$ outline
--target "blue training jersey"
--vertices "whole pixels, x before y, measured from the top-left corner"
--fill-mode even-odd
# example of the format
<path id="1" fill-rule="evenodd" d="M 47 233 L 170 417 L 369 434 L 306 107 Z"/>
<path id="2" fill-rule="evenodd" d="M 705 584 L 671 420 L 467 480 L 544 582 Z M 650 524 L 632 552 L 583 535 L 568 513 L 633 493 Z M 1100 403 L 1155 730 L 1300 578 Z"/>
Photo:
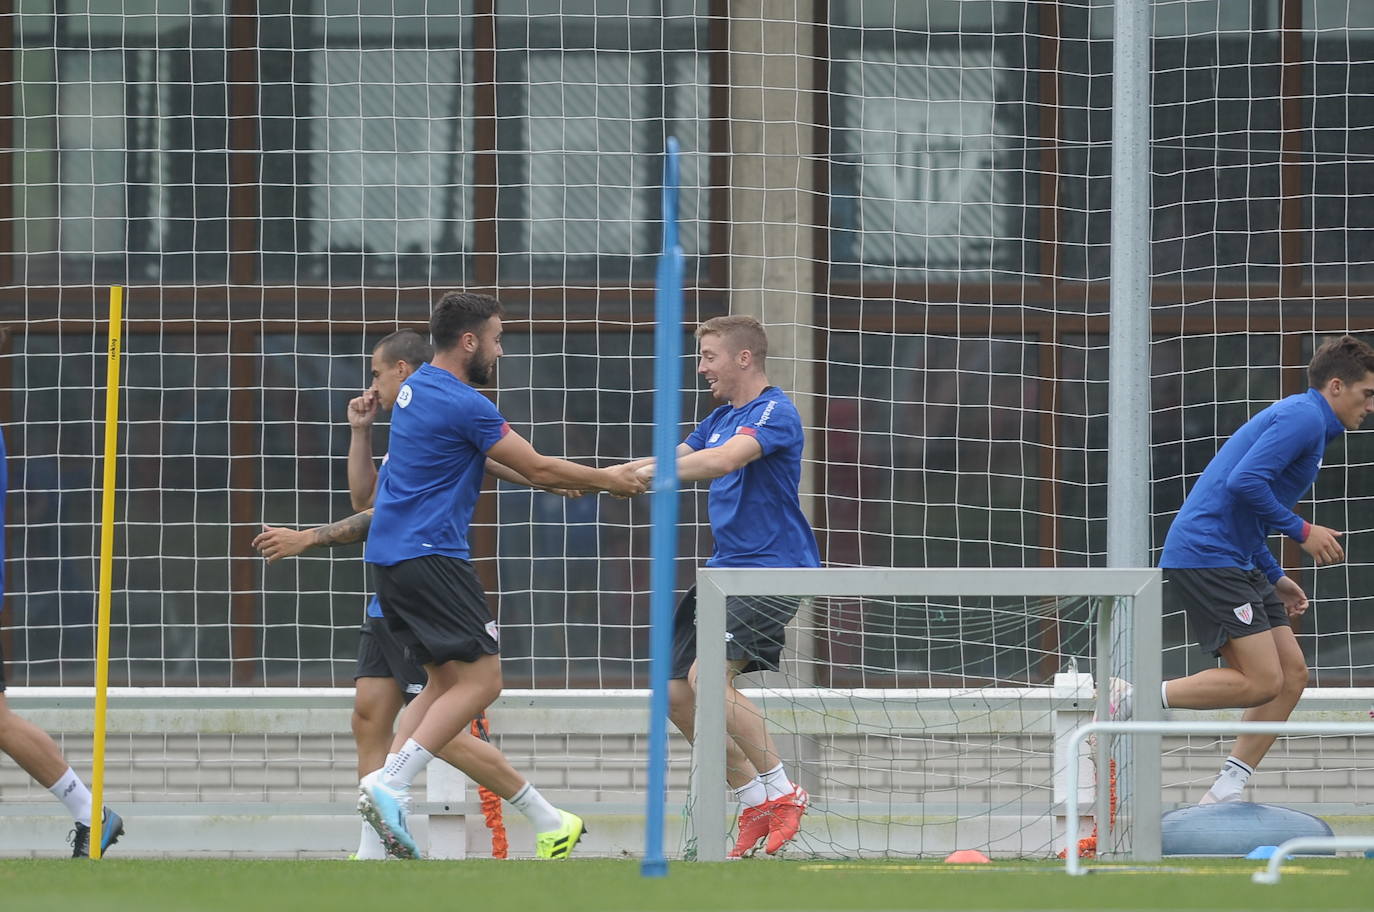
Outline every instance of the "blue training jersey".
<path id="1" fill-rule="evenodd" d="M 494 405 L 482 394 L 447 371 L 425 363 L 401 386 L 392 417 L 388 455 L 379 472 L 374 508 L 364 556 L 367 562 L 387 566 L 417 557 L 433 554 L 469 559 L 468 529 L 482 484 L 487 450 L 511 430 Z"/>
<path id="2" fill-rule="evenodd" d="M 764 455 L 737 470 L 710 482 L 708 512 L 715 548 L 707 567 L 819 567 L 820 563 L 816 537 L 800 507 L 799 490 L 804 435 L 799 414 L 787 395 L 771 385 L 752 401 L 738 409 L 728 404 L 716 408 L 684 441 L 695 450 L 720 446 L 739 433 L 754 437 Z"/>
<path id="3" fill-rule="evenodd" d="M 1223 445 L 1187 496 L 1184 505 L 1169 529 L 1159 566 L 1174 569 L 1232 567 L 1263 570 L 1272 583 L 1284 574 L 1265 542 L 1272 529 L 1301 542 L 1306 522 L 1292 510 L 1316 479 L 1327 444 L 1345 430 L 1320 391 L 1310 388 L 1306 393 L 1290 396 L 1257 413 Z"/>

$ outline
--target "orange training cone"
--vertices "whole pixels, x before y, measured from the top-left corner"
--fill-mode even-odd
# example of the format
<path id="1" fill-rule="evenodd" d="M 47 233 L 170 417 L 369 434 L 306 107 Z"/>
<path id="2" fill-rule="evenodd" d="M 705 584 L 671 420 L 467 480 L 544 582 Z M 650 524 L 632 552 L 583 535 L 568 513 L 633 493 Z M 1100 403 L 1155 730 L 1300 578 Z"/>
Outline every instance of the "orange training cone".
<path id="1" fill-rule="evenodd" d="M 990 863 L 990 858 L 981 852 L 976 850 L 959 850 L 952 853 L 944 859 L 945 863 L 958 864 L 983 864 Z"/>

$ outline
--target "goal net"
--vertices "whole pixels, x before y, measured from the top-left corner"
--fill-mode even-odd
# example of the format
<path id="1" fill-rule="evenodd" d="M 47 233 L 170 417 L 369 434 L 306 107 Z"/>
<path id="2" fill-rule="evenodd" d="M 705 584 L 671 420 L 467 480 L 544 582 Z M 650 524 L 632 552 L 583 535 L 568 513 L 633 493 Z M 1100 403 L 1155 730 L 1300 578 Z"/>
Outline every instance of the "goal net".
<path id="1" fill-rule="evenodd" d="M 752 599 L 798 612 L 781 670 L 752 694 L 796 778 L 813 797 L 801 834 L 789 851 L 840 857 L 944 855 L 961 848 L 1014 857 L 1048 857 L 1063 847 L 1063 769 L 1055 770 L 1055 743 L 1095 714 L 1108 719 L 1113 682 L 1133 681 L 1144 692 L 1159 686 L 1159 573 L 1151 570 L 843 570 L 709 569 L 699 575 L 697 711 L 691 820 L 697 858 L 724 858 L 724 808 L 725 738 L 744 739 L 727 731 L 724 692 L 726 643 Z M 1102 795 L 1100 846 L 1158 852 L 1159 766 L 1145 759 L 1158 752 L 1158 741 L 1138 735 L 1133 745 L 1102 745 L 1099 757 L 1103 790 L 1091 786 L 1079 800 L 1086 811 Z M 1140 716 L 1156 719 L 1163 710 L 1141 701 Z"/>
<path id="2" fill-rule="evenodd" d="M 758 315 L 770 332 L 769 378 L 796 401 L 807 431 L 802 498 L 828 567 L 1092 568 L 1106 563 L 1113 20 L 1110 0 L 996 4 L 979 0 L 457 0 L 441 8 L 424 0 L 124 0 L 112 13 L 60 0 L 24 0 L 0 17 L 0 415 L 9 454 L 6 597 L 0 628 L 10 698 L 22 710 L 25 690 L 91 685 L 107 286 L 127 285 L 110 681 L 115 688 L 330 689 L 346 710 L 369 579 L 355 547 L 265 567 L 249 544 L 262 523 L 308 527 L 347 515 L 345 403 L 367 385 L 370 347 L 398 327 L 423 327 L 439 290 L 494 291 L 507 309 L 504 355 L 491 394 L 504 415 L 543 452 L 602 465 L 651 452 L 653 278 L 662 148 L 669 134 L 682 144 L 681 236 L 686 258 L 684 350 L 698 321 L 727 312 Z M 1367 159 L 1374 13 L 1350 0 L 1157 0 L 1152 5 L 1152 362 L 1150 524 L 1154 550 L 1195 478 L 1233 429 L 1269 401 L 1304 389 L 1303 366 L 1321 335 L 1372 330 Z M 631 692 L 648 685 L 648 508 L 605 497 L 573 500 L 493 483 L 474 520 L 474 561 L 500 618 L 506 686 L 518 691 Z M 1099 604 L 1084 596 L 913 608 L 878 597 L 816 604 L 812 687 L 1043 689 L 1068 670 Z M 1349 695 L 1374 683 L 1374 565 L 1354 546 L 1345 564 L 1313 570 L 1291 544 L 1273 543 L 1315 602 L 1298 631 L 1317 686 Z M 496 723 L 522 763 L 543 763 L 557 800 L 638 801 L 637 735 L 532 732 L 527 743 Z M 1280 748 L 1256 777 L 1257 797 L 1315 804 L 1353 802 L 1371 763 L 1350 744 L 1307 738 Z M 1374 480 L 1370 434 L 1334 443 L 1302 515 L 1361 540 Z M 327 744 L 235 749 L 234 757 L 307 783 L 298 800 L 347 810 L 351 747 L 345 723 Z M 1197 800 L 1230 740 L 1195 739 L 1168 747 L 1165 803 Z M 121 747 L 130 771 L 224 756 L 209 733 Z M 711 550 L 704 489 L 684 494 L 677 582 L 684 591 Z M 1207 664 L 1166 598 L 1162 643 L 1166 678 Z M 0 813 L 57 808 L 12 765 L 0 761 Z M 684 357 L 682 437 L 713 408 Z M 89 768 L 88 721 L 51 717 L 76 768 Z M 673 744 L 672 799 L 686 801 L 685 745 Z M 1293 772 L 1307 765 L 1331 771 L 1310 793 Z M 853 646 L 855 617 L 888 627 Z M 384 417 L 372 439 L 378 457 L 388 448 Z M 1001 801 L 991 784 L 964 803 Z M 148 795 L 119 783 L 116 800 Z"/>

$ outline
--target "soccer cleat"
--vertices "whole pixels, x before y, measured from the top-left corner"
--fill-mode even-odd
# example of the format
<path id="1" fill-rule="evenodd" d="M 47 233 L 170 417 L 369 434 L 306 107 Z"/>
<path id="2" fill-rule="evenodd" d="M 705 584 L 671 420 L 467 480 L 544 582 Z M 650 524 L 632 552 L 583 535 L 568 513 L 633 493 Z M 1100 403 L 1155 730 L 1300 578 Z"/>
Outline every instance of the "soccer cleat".
<path id="1" fill-rule="evenodd" d="M 537 834 L 536 847 L 536 857 L 543 859 L 562 859 L 568 857 L 586 831 L 584 821 L 579 817 L 566 811 L 560 810 L 562 824 L 559 829 Z"/>
<path id="2" fill-rule="evenodd" d="M 1131 719 L 1133 714 L 1133 685 L 1124 679 L 1112 676 L 1109 680 L 1107 721 L 1127 721 Z M 1098 721 L 1097 713 L 1094 713 L 1093 720 Z"/>
<path id="3" fill-rule="evenodd" d="M 794 792 L 776 799 L 772 802 L 769 834 L 765 849 L 768 855 L 774 855 L 799 832 L 801 819 L 809 805 L 809 794 L 800 786 L 794 786 Z"/>
<path id="4" fill-rule="evenodd" d="M 125 833 L 122 818 L 106 806 L 103 810 L 100 850 L 102 855 Z M 72 858 L 89 857 L 90 827 L 77 821 L 67 840 L 73 845 Z"/>
<path id="5" fill-rule="evenodd" d="M 735 845 L 728 854 L 728 858 L 740 858 L 752 855 L 759 843 L 769 835 L 772 817 L 773 802 L 766 802 L 761 805 L 742 809 L 739 817 L 737 839 Z"/>
<path id="6" fill-rule="evenodd" d="M 378 834 L 389 856 L 404 859 L 416 859 L 421 856 L 417 846 L 406 826 L 406 813 L 409 803 L 409 793 L 392 789 L 374 780 L 361 786 L 357 809 Z"/>
<path id="7" fill-rule="evenodd" d="M 1112 721 L 1127 721 L 1131 719 L 1133 714 L 1133 685 L 1124 679 L 1112 677 L 1109 684 L 1109 713 Z"/>

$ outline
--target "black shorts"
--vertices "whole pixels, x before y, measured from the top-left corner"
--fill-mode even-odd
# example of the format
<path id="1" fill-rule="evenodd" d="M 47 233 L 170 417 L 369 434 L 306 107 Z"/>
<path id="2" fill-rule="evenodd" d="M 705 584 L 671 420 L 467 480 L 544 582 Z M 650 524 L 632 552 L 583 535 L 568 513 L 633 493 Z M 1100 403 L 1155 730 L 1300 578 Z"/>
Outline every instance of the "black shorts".
<path id="1" fill-rule="evenodd" d="M 0 693 L 4 693 L 6 690 L 6 684 L 4 674 L 4 662 L 3 645 L 0 643 Z"/>
<path id="2" fill-rule="evenodd" d="M 1273 586 L 1262 571 L 1223 567 L 1219 568 L 1164 568 L 1164 579 L 1169 588 L 1165 592 L 1170 604 L 1181 603 L 1196 634 L 1199 648 L 1220 657 L 1220 649 L 1228 640 L 1265 632 L 1273 628 L 1291 626 L 1287 611 Z"/>
<path id="3" fill-rule="evenodd" d="M 401 688 L 407 703 L 420 692 L 427 680 L 427 674 L 390 629 L 384 617 L 374 617 L 368 616 L 361 627 L 357 660 L 354 679 L 370 677 L 381 678 L 393 678 Z"/>
<path id="4" fill-rule="evenodd" d="M 388 626 L 417 662 L 423 665 L 438 664 L 451 660 L 474 662 L 484 655 L 499 654 L 498 631 L 487 605 L 485 595 L 472 567 L 467 561 L 444 555 L 426 555 L 389 566 L 375 565 L 377 591 Z"/>
<path id="5" fill-rule="evenodd" d="M 745 662 L 740 674 L 764 670 L 778 671 L 786 626 L 797 613 L 800 600 L 793 598 L 736 597 L 726 597 L 726 661 Z M 696 586 L 686 593 L 676 609 L 674 619 L 671 679 L 685 679 L 697 656 L 696 639 Z"/>

